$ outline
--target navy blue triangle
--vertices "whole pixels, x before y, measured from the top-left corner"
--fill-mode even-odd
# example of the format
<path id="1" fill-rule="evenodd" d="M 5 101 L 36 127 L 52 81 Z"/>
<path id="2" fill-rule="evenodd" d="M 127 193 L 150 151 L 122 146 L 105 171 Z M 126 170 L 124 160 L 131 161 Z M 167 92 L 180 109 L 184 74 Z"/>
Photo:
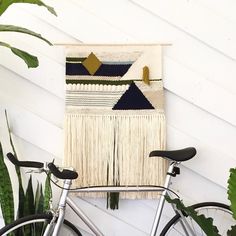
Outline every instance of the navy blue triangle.
<path id="1" fill-rule="evenodd" d="M 119 100 L 112 109 L 115 110 L 122 110 L 141 109 L 155 109 L 152 105 L 143 94 L 140 90 L 135 84 L 133 81 L 130 85 L 129 89 L 123 94 Z"/>

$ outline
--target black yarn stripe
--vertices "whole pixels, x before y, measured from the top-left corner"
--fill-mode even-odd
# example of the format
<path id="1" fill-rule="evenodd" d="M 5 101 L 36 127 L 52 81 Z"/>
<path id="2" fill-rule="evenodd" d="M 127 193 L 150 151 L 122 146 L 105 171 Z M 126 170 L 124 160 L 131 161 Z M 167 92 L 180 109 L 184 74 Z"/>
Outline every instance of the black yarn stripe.
<path id="1" fill-rule="evenodd" d="M 66 57 L 66 62 L 83 62 L 86 58 L 87 57 Z"/>
<path id="2" fill-rule="evenodd" d="M 123 76 L 128 70 L 131 66 L 133 64 L 102 64 L 95 73 L 94 76 Z M 91 75 L 88 71 L 83 65 L 82 63 L 72 63 L 66 62 L 66 75 Z"/>
<path id="3" fill-rule="evenodd" d="M 73 80 L 69 79 L 71 80 L 66 80 L 66 84 L 94 84 L 111 85 L 125 85 L 130 84 L 134 81 L 132 80 L 120 80 L 116 81 L 108 80 Z"/>

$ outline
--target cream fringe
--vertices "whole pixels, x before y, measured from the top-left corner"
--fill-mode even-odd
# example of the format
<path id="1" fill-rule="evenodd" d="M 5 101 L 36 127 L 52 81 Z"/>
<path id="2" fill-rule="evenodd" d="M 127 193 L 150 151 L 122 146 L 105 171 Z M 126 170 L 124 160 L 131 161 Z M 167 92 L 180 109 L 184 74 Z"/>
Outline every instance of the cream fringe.
<path id="1" fill-rule="evenodd" d="M 75 182 L 76 187 L 82 186 L 101 185 L 162 185 L 166 174 L 167 165 L 166 161 L 161 158 L 148 158 L 150 151 L 157 149 L 165 149 L 166 137 L 166 126 L 164 113 L 152 110 L 154 111 L 136 111 L 136 114 L 130 114 L 130 111 L 104 111 L 104 113 L 92 114 L 86 111 L 74 112 L 68 111 L 65 118 L 65 153 L 64 164 L 67 166 L 72 166 L 78 170 L 79 177 Z M 157 193 L 122 193 L 120 198 L 156 198 Z M 104 196 L 104 194 L 98 193 L 95 197 Z"/>

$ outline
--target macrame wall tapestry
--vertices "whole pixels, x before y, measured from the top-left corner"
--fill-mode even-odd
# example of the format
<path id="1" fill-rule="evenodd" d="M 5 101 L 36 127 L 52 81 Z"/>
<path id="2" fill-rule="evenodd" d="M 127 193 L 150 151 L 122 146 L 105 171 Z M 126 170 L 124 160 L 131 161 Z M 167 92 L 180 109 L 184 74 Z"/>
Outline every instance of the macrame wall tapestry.
<path id="1" fill-rule="evenodd" d="M 158 45 L 83 45 L 67 47 L 66 58 L 66 104 L 65 127 L 65 152 L 64 165 L 75 167 L 80 175 L 75 186 L 108 185 L 161 185 L 166 172 L 166 161 L 160 158 L 148 158 L 150 151 L 165 148 L 166 136 L 165 118 L 163 108 L 162 61 L 161 55 L 162 47 Z M 156 194 L 149 192 L 145 193 L 124 193 L 119 196 L 126 198 L 154 198 Z M 111 208 L 117 207 L 117 203 L 111 204 Z M 112 200 L 116 199 L 117 195 L 112 195 Z"/>

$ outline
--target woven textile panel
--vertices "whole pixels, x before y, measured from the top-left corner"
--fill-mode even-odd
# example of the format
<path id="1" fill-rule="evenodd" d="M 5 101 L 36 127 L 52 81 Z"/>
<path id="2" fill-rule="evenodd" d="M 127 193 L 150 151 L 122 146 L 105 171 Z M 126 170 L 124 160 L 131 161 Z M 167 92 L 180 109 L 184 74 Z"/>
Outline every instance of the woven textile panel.
<path id="1" fill-rule="evenodd" d="M 110 185 L 162 185 L 166 172 L 166 161 L 160 158 L 148 158 L 150 151 L 157 149 L 164 149 L 166 141 L 166 128 L 163 104 L 162 63 L 162 47 L 157 45 L 80 45 L 66 48 L 66 103 L 65 126 L 65 149 L 64 164 L 76 168 L 80 176 L 75 182 L 75 186 Z M 128 193 L 121 196 L 130 198 L 145 197 L 154 197 L 153 193 L 132 194 Z"/>

